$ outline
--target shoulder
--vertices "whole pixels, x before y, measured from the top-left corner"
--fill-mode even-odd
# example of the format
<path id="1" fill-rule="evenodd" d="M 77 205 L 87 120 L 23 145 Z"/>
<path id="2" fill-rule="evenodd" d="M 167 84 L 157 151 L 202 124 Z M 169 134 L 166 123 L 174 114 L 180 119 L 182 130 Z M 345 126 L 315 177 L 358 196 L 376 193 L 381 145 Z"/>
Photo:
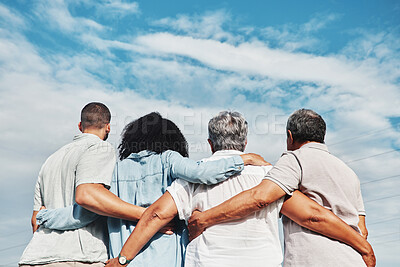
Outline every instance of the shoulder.
<path id="1" fill-rule="evenodd" d="M 242 174 L 248 174 L 264 176 L 272 169 L 272 166 L 256 166 L 248 165 L 246 166 L 245 166 L 243 171 Z"/>
<path id="2" fill-rule="evenodd" d="M 163 163 L 167 163 L 172 164 L 177 161 L 181 160 L 184 157 L 181 154 L 175 151 L 170 150 L 166 150 L 168 151 L 165 151 L 160 154 L 159 154 Z"/>

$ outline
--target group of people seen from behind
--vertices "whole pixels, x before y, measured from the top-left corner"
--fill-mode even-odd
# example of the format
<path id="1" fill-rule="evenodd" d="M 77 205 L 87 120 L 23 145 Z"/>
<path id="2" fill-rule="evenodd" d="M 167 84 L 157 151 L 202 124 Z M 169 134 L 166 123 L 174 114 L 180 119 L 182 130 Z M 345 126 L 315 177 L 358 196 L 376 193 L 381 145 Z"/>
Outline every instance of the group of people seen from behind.
<path id="1" fill-rule="evenodd" d="M 244 152 L 247 144 L 248 123 L 240 112 L 222 111 L 208 122 L 208 141 L 212 155 L 200 161 L 189 160 L 188 143 L 176 124 L 154 111 L 125 125 L 118 149 L 118 160 L 114 147 L 106 141 L 110 130 L 111 113 L 106 105 L 94 101 L 83 108 L 78 126 L 81 133 L 50 156 L 40 170 L 35 189 L 32 219 L 33 236 L 19 262 L 20 267 L 35 266 L 57 267 L 70 266 L 131 266 L 196 267 L 245 266 L 264 267 L 376 266 L 374 251 L 367 240 L 366 216 L 358 177 L 344 162 L 330 153 L 325 143 L 326 123 L 320 115 L 310 109 L 300 109 L 291 114 L 286 125 L 286 149 L 274 167 L 257 154 Z M 278 222 L 281 215 L 284 234 L 284 253 L 281 247 Z"/>

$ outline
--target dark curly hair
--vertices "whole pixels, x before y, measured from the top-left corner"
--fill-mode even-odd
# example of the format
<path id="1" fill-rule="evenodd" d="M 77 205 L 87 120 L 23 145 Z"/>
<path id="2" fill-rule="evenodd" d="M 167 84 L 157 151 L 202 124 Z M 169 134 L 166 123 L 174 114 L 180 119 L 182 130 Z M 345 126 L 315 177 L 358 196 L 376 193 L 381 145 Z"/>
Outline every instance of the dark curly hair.
<path id="1" fill-rule="evenodd" d="M 127 158 L 130 154 L 139 152 L 145 150 L 161 153 L 167 150 L 172 150 L 178 152 L 184 157 L 188 157 L 188 144 L 185 138 L 177 126 L 171 121 L 162 117 L 158 112 L 152 112 L 126 125 L 121 135 L 122 139 L 121 143 L 118 147 L 120 160 Z"/>

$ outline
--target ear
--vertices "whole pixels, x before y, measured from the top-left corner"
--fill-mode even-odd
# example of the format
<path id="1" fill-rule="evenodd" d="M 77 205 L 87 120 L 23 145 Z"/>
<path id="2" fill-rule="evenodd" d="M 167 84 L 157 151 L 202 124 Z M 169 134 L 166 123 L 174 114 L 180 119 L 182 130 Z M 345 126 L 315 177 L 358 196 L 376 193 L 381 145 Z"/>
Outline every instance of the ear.
<path id="1" fill-rule="evenodd" d="M 82 125 L 80 121 L 78 124 L 78 126 L 79 130 L 83 133 Z"/>
<path id="2" fill-rule="evenodd" d="M 210 139 L 207 139 L 208 142 L 210 146 L 212 153 L 214 153 L 214 150 L 213 145 Z"/>
<path id="3" fill-rule="evenodd" d="M 289 140 L 287 140 L 289 144 L 293 144 L 294 142 L 292 134 L 290 130 L 287 130 L 288 133 L 287 138 Z"/>
<path id="4" fill-rule="evenodd" d="M 106 129 L 105 129 L 107 134 L 110 133 L 110 123 L 109 123 L 107 124 L 106 125 Z"/>

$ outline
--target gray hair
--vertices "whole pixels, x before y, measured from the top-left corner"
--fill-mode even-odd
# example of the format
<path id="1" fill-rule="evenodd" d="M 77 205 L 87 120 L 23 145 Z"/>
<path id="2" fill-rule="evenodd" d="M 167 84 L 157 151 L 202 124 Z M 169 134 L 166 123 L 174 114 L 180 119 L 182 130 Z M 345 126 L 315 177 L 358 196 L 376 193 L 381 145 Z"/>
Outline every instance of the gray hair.
<path id="1" fill-rule="evenodd" d="M 317 142 L 324 143 L 324 139 L 326 131 L 326 126 L 325 122 L 321 116 L 312 110 L 308 109 L 299 109 L 292 114 L 288 119 L 286 129 L 291 131 L 293 139 L 299 143 L 303 143 L 307 141 L 313 141 Z"/>
<path id="2" fill-rule="evenodd" d="M 244 151 L 246 143 L 248 130 L 248 124 L 244 117 L 239 112 L 223 111 L 216 116 L 212 118 L 209 122 L 208 127 L 209 139 L 210 139 L 214 149 L 214 151 L 225 150 L 235 150 Z"/>

